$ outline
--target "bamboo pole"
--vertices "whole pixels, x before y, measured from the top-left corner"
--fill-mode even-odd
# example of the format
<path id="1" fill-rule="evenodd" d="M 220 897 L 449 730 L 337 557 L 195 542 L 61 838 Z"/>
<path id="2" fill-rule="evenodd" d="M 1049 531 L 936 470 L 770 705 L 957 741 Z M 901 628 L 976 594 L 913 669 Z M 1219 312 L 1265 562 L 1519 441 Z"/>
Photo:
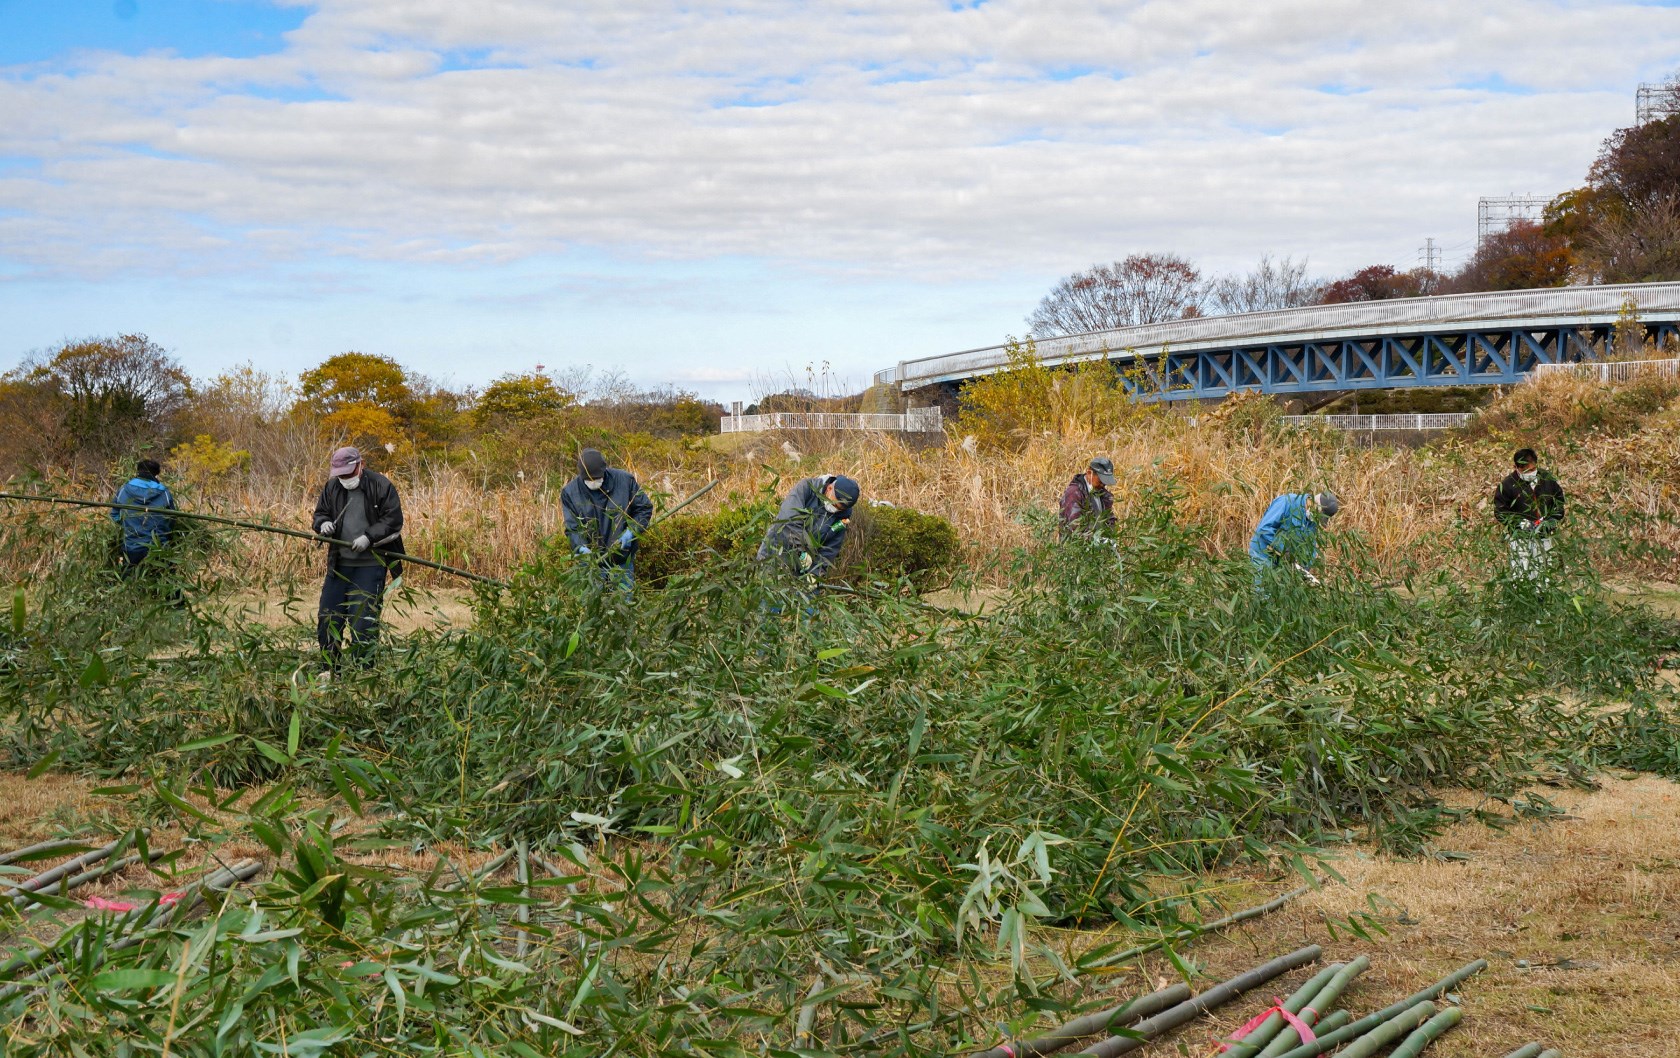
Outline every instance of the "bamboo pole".
<path id="1" fill-rule="evenodd" d="M 1370 1058 L 1378 1051 L 1400 1039 L 1435 1013 L 1436 1007 L 1432 1001 L 1425 1000 L 1375 1027 L 1338 1053 L 1338 1058 Z"/>
<path id="2" fill-rule="evenodd" d="M 522 900 L 528 900 L 530 896 L 530 856 L 527 840 L 523 837 L 516 839 L 517 860 L 516 865 L 516 877 L 521 890 Z M 523 960 L 527 951 L 529 940 L 529 930 L 520 927 L 517 931 L 516 946 L 516 959 Z M 528 926 L 530 922 L 530 905 L 521 901 L 517 908 L 516 917 L 522 927 Z"/>
<path id="3" fill-rule="evenodd" d="M 1183 1024 L 1253 988 L 1263 984 L 1291 970 L 1314 961 L 1323 953 L 1319 945 L 1310 945 L 1232 978 L 1133 1027 L 1133 1036 L 1108 1038 L 1078 1053 L 1107 1058 L 1114 1058 L 1148 1044 L 1149 1040 Z"/>
<path id="4" fill-rule="evenodd" d="M 1107 967 L 1149 953 L 1177 940 L 1192 939 L 1215 930 L 1270 913 L 1309 891 L 1310 887 L 1302 886 L 1263 904 L 1227 916 L 1209 923 L 1183 929 L 1154 941 L 1107 956 L 1083 968 L 1081 973 L 1087 973 L 1096 968 Z"/>
<path id="5" fill-rule="evenodd" d="M 1310 1010 L 1320 1017 L 1337 1002 L 1355 978 L 1370 967 L 1370 959 L 1366 956 L 1359 956 L 1351 962 L 1340 968 L 1322 990 L 1314 996 L 1305 1010 Z M 1300 1044 L 1300 1034 L 1292 1027 L 1284 1027 L 1265 1049 L 1260 1052 L 1259 1058 L 1275 1058 Z M 1316 1018 L 1303 1018 L 1310 1026 Z M 1321 1025 L 1318 1031 L 1324 1031 Z"/>
<path id="6" fill-rule="evenodd" d="M 41 842 L 0 855 L 0 865 L 10 864 L 21 860 L 64 850 L 75 849 L 87 850 L 91 846 L 85 839 L 54 839 Z"/>
<path id="7" fill-rule="evenodd" d="M 1228 1046 L 1222 1053 L 1235 1058 L 1248 1058 L 1271 1043 L 1286 1024 L 1281 1014 L 1273 1012 L 1251 1032 L 1239 1041 L 1228 1041 Z M 1337 963 L 1326 967 L 1299 988 L 1281 1004 L 1284 1010 L 1297 1015 L 1310 1006 L 1317 1010 L 1315 998 L 1343 968 L 1343 964 Z"/>
<path id="8" fill-rule="evenodd" d="M 63 896 L 82 885 L 125 869 L 140 861 L 139 854 L 132 854 L 119 859 L 103 863 L 93 869 L 79 873 L 60 884 L 55 883 L 50 889 L 39 889 L 33 891 L 38 894 L 50 892 L 54 895 Z M 36 901 L 26 894 L 19 894 L 15 900 L 18 907 L 23 908 Z"/>
<path id="9" fill-rule="evenodd" d="M 1505 1056 L 1505 1058 L 1537 1058 L 1544 1050 L 1543 1044 L 1536 1042 L 1531 1042 Z"/>
<path id="10" fill-rule="evenodd" d="M 1128 1025 L 1187 1000 L 1192 994 L 1186 985 L 1179 983 L 1132 1000 L 1127 1003 L 1101 1010 L 1073 1019 L 1042 1036 L 976 1053 L 969 1058 L 1037 1058 L 1065 1047 L 1079 1039 L 1107 1031 L 1111 1027 Z"/>
<path id="11" fill-rule="evenodd" d="M 120 839 L 74 858 L 29 879 L 11 886 L 13 892 L 4 898 L 17 902 L 27 899 L 27 894 L 37 891 L 67 876 L 108 857 L 126 840 Z"/>
<path id="12" fill-rule="evenodd" d="M 265 532 L 327 544 L 350 546 L 351 542 L 310 532 L 268 524 L 180 510 L 168 510 L 168 517 L 218 524 L 245 530 Z M 78 507 L 114 510 L 131 510 L 159 514 L 158 509 L 139 505 L 71 498 L 0 492 L 0 500 L 46 503 Z M 404 555 L 398 562 L 411 563 L 473 581 L 503 588 L 509 587 L 507 582 L 411 555 Z"/>
<path id="13" fill-rule="evenodd" d="M 1423 1001 L 1436 998 L 1462 981 L 1486 968 L 1488 964 L 1485 960 L 1480 959 L 1468 964 L 1422 991 L 1335 1031 L 1318 1035 L 1313 1043 L 1304 1044 L 1284 1053 L 1280 1058 L 1315 1058 L 1347 1041 L 1359 1038 L 1371 1030 Z"/>
<path id="14" fill-rule="evenodd" d="M 1391 1053 L 1390 1058 L 1417 1058 L 1426 1047 L 1462 1021 L 1463 1013 L 1461 1008 L 1454 1006 L 1440 1012 L 1418 1027 L 1399 1044 Z"/>

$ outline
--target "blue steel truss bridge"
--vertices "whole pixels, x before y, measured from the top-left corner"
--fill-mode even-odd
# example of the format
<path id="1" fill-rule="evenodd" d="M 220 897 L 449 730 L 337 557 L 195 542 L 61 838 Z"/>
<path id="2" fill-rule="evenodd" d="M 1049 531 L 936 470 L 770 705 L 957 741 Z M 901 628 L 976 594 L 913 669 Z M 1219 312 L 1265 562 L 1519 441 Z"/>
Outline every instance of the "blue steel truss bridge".
<path id="1" fill-rule="evenodd" d="M 1293 395 L 1410 387 L 1509 384 L 1525 380 L 1538 365 L 1599 360 L 1607 357 L 1617 324 L 1631 309 L 1647 336 L 1661 347 L 1680 343 L 1680 281 L 1454 295 L 1325 306 L 1191 319 L 1036 340 L 1033 350 L 1041 364 L 1062 366 L 1101 360 L 1113 364 L 1127 387 L 1144 400 L 1218 399 L 1240 391 Z M 1010 346 L 994 346 L 905 361 L 875 374 L 875 381 L 910 391 L 932 386 L 955 390 L 968 380 L 1006 368 Z"/>

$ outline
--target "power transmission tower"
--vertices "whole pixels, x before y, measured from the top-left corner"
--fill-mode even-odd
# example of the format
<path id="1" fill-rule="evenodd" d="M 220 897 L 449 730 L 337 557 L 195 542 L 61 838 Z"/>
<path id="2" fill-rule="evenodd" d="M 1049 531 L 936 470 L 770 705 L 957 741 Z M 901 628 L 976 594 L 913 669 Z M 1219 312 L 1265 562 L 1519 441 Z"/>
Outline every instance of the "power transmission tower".
<path id="1" fill-rule="evenodd" d="M 1638 86 L 1636 97 L 1636 124 L 1641 125 L 1657 120 L 1680 114 L 1680 71 L 1663 81 L 1642 83 Z"/>
<path id="2" fill-rule="evenodd" d="M 1478 200 L 1478 248 L 1490 236 L 1504 231 L 1517 221 L 1537 222 L 1543 218 L 1544 208 L 1550 201 L 1549 197 L 1539 196 L 1484 197 Z"/>
<path id="3" fill-rule="evenodd" d="M 1435 237 L 1427 237 L 1424 246 L 1419 249 L 1419 256 L 1423 268 L 1430 272 L 1439 272 L 1439 263 L 1442 257 L 1442 249 L 1436 245 Z"/>

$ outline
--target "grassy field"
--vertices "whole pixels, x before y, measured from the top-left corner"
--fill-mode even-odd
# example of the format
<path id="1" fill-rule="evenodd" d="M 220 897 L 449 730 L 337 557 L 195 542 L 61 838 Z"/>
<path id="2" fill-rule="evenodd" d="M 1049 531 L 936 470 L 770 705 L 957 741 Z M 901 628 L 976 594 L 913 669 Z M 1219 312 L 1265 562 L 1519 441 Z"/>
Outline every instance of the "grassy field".
<path id="1" fill-rule="evenodd" d="M 1038 495 L 1092 439 L 1037 439 L 991 454 L 953 444 L 912 457 L 878 441 L 828 458 L 880 465 L 894 496 L 931 498 L 960 521 L 970 555 L 948 588 L 926 596 L 889 582 L 811 597 L 740 554 L 717 554 L 626 601 L 568 557 L 532 547 L 505 592 L 412 581 L 392 604 L 390 636 L 366 666 L 315 679 L 313 557 L 232 542 L 183 575 L 190 606 L 170 606 L 168 588 L 117 582 L 100 568 L 97 532 L 23 516 L 0 523 L 0 546 L 26 578 L 0 631 L 1 846 L 66 833 L 145 842 L 154 859 L 12 917 L 0 1022 L 8 1054 L 246 1053 L 947 1054 L 983 1047 L 1106 996 L 1184 975 L 1200 986 L 1311 939 L 1333 958 L 1374 957 L 1349 1005 L 1370 1010 L 1477 956 L 1492 967 L 1461 990 L 1467 1022 L 1431 1054 L 1501 1054 L 1538 1035 L 1577 1054 L 1632 1054 L 1674 1023 L 1671 859 L 1680 745 L 1670 661 L 1680 646 L 1663 533 L 1666 403 L 1626 416 L 1612 436 L 1554 430 L 1589 395 L 1559 388 L 1489 416 L 1556 437 L 1557 464 L 1584 475 L 1545 590 L 1508 575 L 1501 534 L 1470 504 L 1504 435 L 1467 436 L 1412 453 L 1353 450 L 1332 437 L 1282 435 L 1237 407 L 1198 426 L 1161 418 L 1103 442 L 1128 469 L 1114 547 L 1056 542 Z M 1254 579 L 1237 528 L 1275 484 L 1348 480 L 1349 514 L 1324 541 L 1318 589 L 1286 576 Z M 1345 878 L 1250 926 L 1109 972 L 1104 956 L 1315 879 Z M 205 869 L 251 859 L 260 873 L 234 895 L 163 915 L 155 893 L 187 890 Z M 462 493 L 447 502 L 488 513 L 509 556 L 538 522 L 531 506 Z M 1180 1033 L 1189 1052 L 1253 1012 L 1245 1002 Z M 88 909 L 89 896 L 137 903 L 130 913 Z"/>

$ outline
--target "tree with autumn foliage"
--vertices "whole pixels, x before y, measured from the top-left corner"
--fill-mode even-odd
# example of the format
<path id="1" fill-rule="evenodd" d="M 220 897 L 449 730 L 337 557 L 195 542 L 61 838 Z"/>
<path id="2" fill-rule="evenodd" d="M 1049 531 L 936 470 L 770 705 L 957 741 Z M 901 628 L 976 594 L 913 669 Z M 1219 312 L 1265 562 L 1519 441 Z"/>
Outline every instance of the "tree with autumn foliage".
<path id="1" fill-rule="evenodd" d="M 1630 128 L 1618 129 L 1605 140 L 1583 186 L 1558 195 L 1547 207 L 1545 228 L 1548 233 L 1569 242 L 1577 258 L 1576 277 L 1589 281 L 1611 283 L 1680 280 L 1680 112 Z"/>
<path id="2" fill-rule="evenodd" d="M 1535 222 L 1518 220 L 1504 231 L 1488 235 L 1463 269 L 1447 283 L 1447 292 L 1501 291 L 1562 286 L 1569 284 L 1577 260 L 1568 240 Z"/>
<path id="3" fill-rule="evenodd" d="M 1319 293 L 1318 304 L 1341 304 L 1424 296 L 1435 292 L 1442 278 L 1438 273 L 1425 269 L 1401 272 L 1389 265 L 1372 265 L 1358 270 L 1346 277 L 1325 284 Z"/>
<path id="4" fill-rule="evenodd" d="M 351 351 L 331 357 L 315 368 L 302 373 L 299 382 L 299 409 L 314 414 L 329 432 L 360 448 L 396 445 L 412 440 L 409 431 L 416 401 L 405 369 L 390 357 Z"/>

